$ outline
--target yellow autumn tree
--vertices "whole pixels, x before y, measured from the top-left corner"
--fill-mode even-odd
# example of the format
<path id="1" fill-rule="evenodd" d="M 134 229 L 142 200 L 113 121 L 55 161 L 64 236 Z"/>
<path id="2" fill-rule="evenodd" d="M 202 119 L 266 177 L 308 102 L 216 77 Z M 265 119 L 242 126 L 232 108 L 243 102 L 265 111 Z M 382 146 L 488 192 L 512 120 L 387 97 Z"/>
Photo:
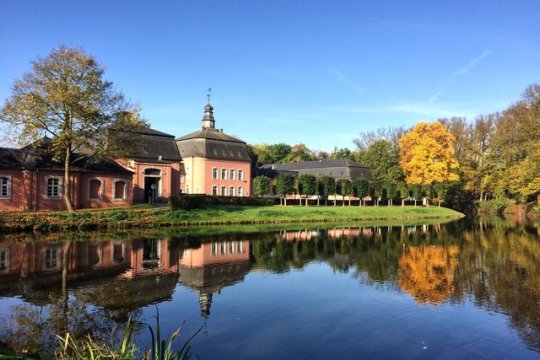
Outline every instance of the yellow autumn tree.
<path id="1" fill-rule="evenodd" d="M 448 131 L 447 127 L 436 121 L 430 123 L 420 122 L 411 131 L 404 134 L 399 140 L 400 148 L 400 164 L 405 175 L 407 183 L 411 185 L 428 185 L 432 184 L 458 180 L 459 178 L 455 171 L 458 167 L 458 163 L 455 157 L 455 150 L 454 146 L 455 140 L 454 136 Z"/>

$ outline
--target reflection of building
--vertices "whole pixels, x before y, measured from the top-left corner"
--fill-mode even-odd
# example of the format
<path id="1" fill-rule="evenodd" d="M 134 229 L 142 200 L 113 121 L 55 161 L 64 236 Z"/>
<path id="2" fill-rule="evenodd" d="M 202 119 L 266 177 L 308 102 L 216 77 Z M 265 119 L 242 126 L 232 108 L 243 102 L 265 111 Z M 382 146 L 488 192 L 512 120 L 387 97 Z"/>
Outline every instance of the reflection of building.
<path id="1" fill-rule="evenodd" d="M 288 241 L 295 241 L 293 240 L 309 241 L 313 239 L 314 238 L 319 236 L 319 232 L 316 230 L 309 230 L 305 229 L 307 230 L 283 230 L 276 234 L 277 239 L 282 239 Z"/>
<path id="2" fill-rule="evenodd" d="M 178 148 L 183 161 L 184 173 L 180 186 L 183 193 L 194 193 L 210 195 L 231 196 L 245 197 L 251 195 L 251 161 L 245 142 L 224 133 L 222 129 L 216 129 L 212 106 L 208 103 L 204 109 L 204 115 L 201 129 L 193 133 L 184 136 L 177 139 Z"/>
<path id="3" fill-rule="evenodd" d="M 101 306 L 124 307 L 130 304 L 146 304 L 170 296 L 177 281 L 178 251 L 170 251 L 167 239 L 139 239 L 131 241 L 124 241 L 37 243 L 0 243 L 0 296 L 5 296 L 7 292 L 19 294 L 33 302 L 48 302 L 48 294 L 52 289 L 60 287 L 64 279 L 70 287 L 84 281 L 87 286 L 76 290 L 91 302 Z M 111 289 L 114 289 L 114 296 L 111 296 Z"/>
<path id="4" fill-rule="evenodd" d="M 329 238 L 333 238 L 354 237 L 359 237 L 361 234 L 362 228 L 337 228 L 333 229 L 328 229 L 327 231 L 327 235 Z"/>
<path id="5" fill-rule="evenodd" d="M 457 257 L 459 251 L 456 246 L 445 247 L 443 246 L 433 246 L 425 247 L 413 247 L 405 249 L 399 260 L 399 278 L 398 283 L 401 289 L 412 295 L 417 302 L 422 303 L 430 303 L 435 304 L 442 303 L 454 291 L 454 277 L 458 261 Z"/>
<path id="6" fill-rule="evenodd" d="M 180 261 L 179 272 L 179 282 L 184 285 L 194 289 L 198 292 L 201 311 L 201 316 L 207 318 L 210 314 L 210 310 L 213 293 L 219 293 L 224 287 L 232 285 L 243 280 L 250 268 L 250 242 L 246 240 L 239 240 L 237 241 L 214 241 L 207 243 L 203 243 L 200 248 L 194 249 L 186 249 Z"/>

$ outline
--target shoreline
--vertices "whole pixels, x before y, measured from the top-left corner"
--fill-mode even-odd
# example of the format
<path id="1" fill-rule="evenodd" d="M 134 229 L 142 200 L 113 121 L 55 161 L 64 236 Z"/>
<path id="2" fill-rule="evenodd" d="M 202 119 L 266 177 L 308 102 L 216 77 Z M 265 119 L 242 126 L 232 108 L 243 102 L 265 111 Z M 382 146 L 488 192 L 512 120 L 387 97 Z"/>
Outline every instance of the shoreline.
<path id="1" fill-rule="evenodd" d="M 216 206 L 190 210 L 171 210 L 167 208 L 142 208 L 134 207 L 92 210 L 80 210 L 73 213 L 62 211 L 51 212 L 9 213 L 0 213 L 0 230 L 4 233 L 49 233 L 61 231 L 88 231 L 140 229 L 173 227 L 186 228 L 215 227 L 237 225 L 258 225 L 336 223 L 395 221 L 442 220 L 462 219 L 465 215 L 450 209 L 439 207 L 390 206 L 373 207 L 325 206 L 321 207 L 289 206 L 275 206 L 250 207 L 244 206 Z"/>

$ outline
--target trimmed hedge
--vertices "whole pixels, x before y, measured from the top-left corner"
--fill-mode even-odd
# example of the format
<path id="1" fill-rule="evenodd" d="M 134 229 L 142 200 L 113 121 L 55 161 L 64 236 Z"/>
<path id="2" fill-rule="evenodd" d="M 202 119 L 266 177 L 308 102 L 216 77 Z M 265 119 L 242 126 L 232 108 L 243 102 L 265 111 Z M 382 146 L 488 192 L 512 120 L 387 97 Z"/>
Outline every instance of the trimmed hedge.
<path id="1" fill-rule="evenodd" d="M 216 196 L 212 196 L 197 194 L 181 194 L 183 195 L 169 197 L 168 203 L 171 210 L 176 210 L 180 209 L 187 210 L 198 208 L 202 206 L 215 205 L 227 205 L 250 206 L 270 206 L 279 204 L 279 198 L 267 197 L 238 197 Z"/>

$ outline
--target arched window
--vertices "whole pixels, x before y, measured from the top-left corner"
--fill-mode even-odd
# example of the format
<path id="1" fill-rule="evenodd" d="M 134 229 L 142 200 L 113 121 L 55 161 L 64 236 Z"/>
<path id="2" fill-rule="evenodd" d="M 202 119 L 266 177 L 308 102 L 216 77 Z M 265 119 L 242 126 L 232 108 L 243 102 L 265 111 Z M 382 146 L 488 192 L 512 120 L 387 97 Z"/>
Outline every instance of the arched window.
<path id="1" fill-rule="evenodd" d="M 115 182 L 114 180 L 113 193 L 113 199 L 116 200 L 126 200 L 127 198 L 127 182 L 124 180 L 116 180 Z"/>
<path id="2" fill-rule="evenodd" d="M 91 178 L 90 180 L 89 178 L 88 189 L 88 196 L 89 200 L 102 200 L 103 194 L 103 183 L 101 179 L 97 178 Z"/>
<path id="3" fill-rule="evenodd" d="M 0 199 L 11 199 L 11 176 L 4 175 L 0 175 Z"/>

